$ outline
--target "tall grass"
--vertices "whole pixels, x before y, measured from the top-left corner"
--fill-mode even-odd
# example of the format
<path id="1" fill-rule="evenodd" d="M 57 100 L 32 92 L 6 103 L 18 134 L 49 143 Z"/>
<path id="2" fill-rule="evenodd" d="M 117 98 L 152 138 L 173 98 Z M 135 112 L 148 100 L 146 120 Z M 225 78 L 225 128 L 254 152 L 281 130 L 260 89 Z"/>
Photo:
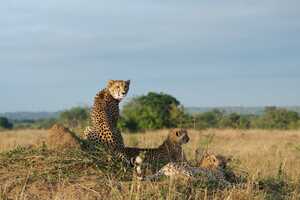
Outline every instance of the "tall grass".
<path id="1" fill-rule="evenodd" d="M 0 152 L 3 151 L 13 149 L 17 147 L 18 146 L 33 146 L 41 143 L 46 139 L 46 135 L 47 131 L 43 130 L 37 130 L 26 129 L 22 130 L 14 130 L 4 131 L 0 131 Z"/>
<path id="2" fill-rule="evenodd" d="M 183 146 L 189 160 L 194 159 L 195 150 L 200 147 L 206 148 L 210 151 L 233 157 L 233 168 L 248 175 L 247 182 L 243 186 L 224 189 L 214 188 L 196 181 L 164 179 L 158 182 L 120 181 L 110 174 L 102 174 L 94 168 L 81 169 L 77 172 L 72 169 L 68 176 L 62 167 L 60 176 L 54 176 L 55 182 L 51 178 L 51 174 L 43 180 L 35 181 L 36 175 L 32 163 L 41 160 L 44 164 L 48 162 L 55 166 L 60 166 L 66 156 L 71 157 L 67 153 L 55 154 L 47 154 L 37 151 L 29 155 L 23 152 L 27 160 L 22 164 L 17 159 L 13 160 L 15 154 L 22 155 L 14 150 L 6 167 L 0 167 L 0 199 L 119 199 L 300 199 L 300 131 L 256 130 L 219 130 L 211 129 L 203 131 L 189 130 L 190 142 Z M 46 139 L 46 130 L 19 130 L 0 132 L 0 151 L 13 150 L 17 145 L 26 146 L 38 146 Z M 155 131 L 137 134 L 124 134 L 125 143 L 129 146 L 150 147 L 157 147 L 168 134 L 168 130 Z M 41 165 L 41 170 L 50 168 L 51 166 L 46 167 Z M 15 167 L 18 163 L 25 166 Z M 61 158 L 53 157 L 58 154 Z M 24 165 L 30 163 L 29 168 Z M 12 173 L 12 169 L 17 170 Z"/>

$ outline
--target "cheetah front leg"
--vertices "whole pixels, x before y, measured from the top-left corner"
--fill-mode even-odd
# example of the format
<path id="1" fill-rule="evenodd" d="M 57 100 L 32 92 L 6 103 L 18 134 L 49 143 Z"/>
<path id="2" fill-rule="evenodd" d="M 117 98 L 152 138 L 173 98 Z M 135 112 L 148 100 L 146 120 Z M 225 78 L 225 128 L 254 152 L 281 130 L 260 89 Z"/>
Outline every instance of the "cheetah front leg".
<path id="1" fill-rule="evenodd" d="M 148 175 L 140 178 L 140 180 L 149 181 L 157 180 L 164 176 L 167 177 L 183 177 L 192 178 L 193 176 L 192 172 L 181 165 L 183 164 L 172 162 L 170 162 L 161 168 L 159 171 L 152 175 Z"/>
<path id="2" fill-rule="evenodd" d="M 113 155 L 119 159 L 120 159 L 129 166 L 131 167 L 133 166 L 133 162 L 126 157 L 124 149 L 125 148 L 120 145 L 118 147 L 117 145 L 113 145 L 114 142 L 110 142 L 112 143 L 103 143 L 104 146 L 109 149 L 112 150 Z M 97 136 L 96 132 L 91 126 L 87 126 L 83 133 L 83 134 L 82 138 L 86 140 L 94 141 L 93 135 Z M 98 143 L 98 140 L 96 140 L 96 143 Z"/>

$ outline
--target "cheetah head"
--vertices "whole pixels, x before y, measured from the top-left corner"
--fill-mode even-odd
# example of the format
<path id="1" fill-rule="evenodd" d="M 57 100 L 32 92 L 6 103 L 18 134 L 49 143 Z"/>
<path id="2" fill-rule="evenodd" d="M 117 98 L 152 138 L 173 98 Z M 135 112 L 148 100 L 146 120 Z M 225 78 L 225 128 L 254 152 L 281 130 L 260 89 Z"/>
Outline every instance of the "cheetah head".
<path id="1" fill-rule="evenodd" d="M 123 80 L 109 80 L 107 86 L 107 88 L 109 92 L 112 96 L 113 98 L 121 101 L 127 94 L 129 89 L 130 81 L 130 80 L 125 81 Z"/>
<path id="2" fill-rule="evenodd" d="M 215 155 L 217 154 L 207 152 L 206 150 L 204 153 L 202 149 L 197 149 L 196 152 L 196 159 L 198 166 L 203 168 L 210 169 L 224 169 L 228 166 L 227 165 L 231 160 L 231 158 L 229 156 L 228 158 L 222 155 Z"/>
<path id="3" fill-rule="evenodd" d="M 168 139 L 174 143 L 174 144 L 178 144 L 181 145 L 185 144 L 189 142 L 189 137 L 186 129 L 178 128 L 174 128 L 176 129 L 171 129 L 170 133 L 169 131 Z"/>

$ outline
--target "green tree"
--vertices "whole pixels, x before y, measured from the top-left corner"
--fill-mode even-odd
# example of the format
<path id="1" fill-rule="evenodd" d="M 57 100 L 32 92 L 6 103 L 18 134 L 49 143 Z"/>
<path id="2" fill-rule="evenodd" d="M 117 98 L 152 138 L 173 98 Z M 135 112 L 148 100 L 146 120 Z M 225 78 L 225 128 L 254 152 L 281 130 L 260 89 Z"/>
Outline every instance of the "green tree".
<path id="1" fill-rule="evenodd" d="M 88 108 L 76 107 L 74 107 L 72 108 L 61 113 L 60 113 L 59 117 L 59 121 L 65 125 L 66 126 L 72 129 L 77 128 L 82 128 L 86 126 L 88 122 L 89 112 Z"/>
<path id="2" fill-rule="evenodd" d="M 9 120 L 5 117 L 0 117 L 0 128 L 11 129 L 13 126 L 13 124 L 9 122 Z"/>
<path id="3" fill-rule="evenodd" d="M 239 128 L 240 120 L 241 116 L 239 114 L 235 113 L 230 113 L 232 114 L 222 116 L 220 120 L 219 121 L 219 127 L 222 128 Z"/>
<path id="4" fill-rule="evenodd" d="M 182 121 L 184 117 L 184 113 L 183 108 L 178 100 L 172 96 L 167 94 L 161 93 L 150 92 L 146 95 L 140 96 L 134 98 L 126 104 L 124 106 L 122 110 L 122 117 L 119 124 L 122 128 L 130 131 L 134 131 L 152 129 L 175 127 Z"/>
<path id="5" fill-rule="evenodd" d="M 220 121 L 224 118 L 224 113 L 221 111 L 217 109 L 214 109 L 214 110 L 207 112 L 201 113 L 195 116 L 196 124 L 196 128 L 200 129 L 213 128 L 218 128 L 219 126 Z"/>
<path id="6" fill-rule="evenodd" d="M 251 128 L 251 116 L 249 115 L 241 115 L 239 122 L 239 124 L 238 128 L 241 129 L 247 129 Z"/>

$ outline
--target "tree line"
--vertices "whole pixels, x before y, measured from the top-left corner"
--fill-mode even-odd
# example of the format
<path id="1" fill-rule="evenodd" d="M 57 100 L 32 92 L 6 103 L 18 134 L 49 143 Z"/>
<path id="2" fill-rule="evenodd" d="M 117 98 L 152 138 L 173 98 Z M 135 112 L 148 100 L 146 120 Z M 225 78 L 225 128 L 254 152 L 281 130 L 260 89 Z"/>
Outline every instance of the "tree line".
<path id="1" fill-rule="evenodd" d="M 183 105 L 174 97 L 168 94 L 151 92 L 145 95 L 134 98 L 123 107 L 121 120 L 120 121 L 119 126 L 122 130 L 131 132 L 155 129 L 177 127 L 192 128 L 197 129 L 220 128 L 245 129 L 296 129 L 300 128 L 300 117 L 297 112 L 288 110 L 283 108 L 272 107 L 265 107 L 263 114 L 261 115 L 230 113 L 217 109 L 211 111 L 200 113 L 190 114 L 185 111 Z"/>
<path id="2" fill-rule="evenodd" d="M 262 115 L 249 115 L 234 113 L 227 113 L 224 111 L 217 109 L 207 112 L 190 114 L 186 112 L 183 106 L 178 99 L 168 94 L 163 93 L 149 92 L 148 94 L 139 96 L 133 98 L 124 105 L 121 111 L 121 116 L 118 125 L 123 132 L 134 132 L 159 129 L 164 128 L 180 127 L 197 129 L 220 128 L 247 129 L 300 129 L 300 115 L 296 112 L 287 110 L 283 108 L 271 107 L 266 107 Z M 45 128 L 49 128 L 55 123 L 60 123 L 72 129 L 84 129 L 89 123 L 89 108 L 85 107 L 75 107 L 61 112 L 58 118 L 52 119 L 16 121 L 12 122 L 5 118 L 1 117 L 0 120 L 0 128 Z"/>

